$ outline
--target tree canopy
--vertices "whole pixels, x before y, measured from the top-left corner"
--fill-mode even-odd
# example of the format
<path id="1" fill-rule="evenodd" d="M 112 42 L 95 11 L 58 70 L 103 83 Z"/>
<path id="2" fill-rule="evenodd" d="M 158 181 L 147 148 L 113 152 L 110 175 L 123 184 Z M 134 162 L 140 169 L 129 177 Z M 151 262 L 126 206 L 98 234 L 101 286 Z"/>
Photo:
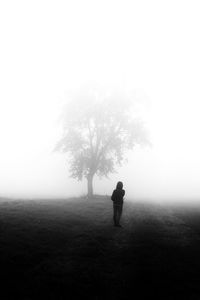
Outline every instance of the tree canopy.
<path id="1" fill-rule="evenodd" d="M 67 105 L 62 114 L 63 128 L 63 135 L 57 144 L 55 149 L 69 154 L 69 170 L 72 177 L 81 180 L 86 177 L 88 184 L 88 194 L 90 197 L 93 193 L 92 181 L 95 174 L 100 177 L 107 176 L 111 173 L 116 172 L 117 165 L 122 165 L 125 160 L 125 156 L 126 150 L 131 149 L 137 144 L 144 145 L 149 143 L 144 125 L 141 120 L 134 118 L 133 104 L 134 102 L 125 92 L 109 90 L 100 90 L 96 88 L 85 88 L 71 93 L 70 100 Z"/>

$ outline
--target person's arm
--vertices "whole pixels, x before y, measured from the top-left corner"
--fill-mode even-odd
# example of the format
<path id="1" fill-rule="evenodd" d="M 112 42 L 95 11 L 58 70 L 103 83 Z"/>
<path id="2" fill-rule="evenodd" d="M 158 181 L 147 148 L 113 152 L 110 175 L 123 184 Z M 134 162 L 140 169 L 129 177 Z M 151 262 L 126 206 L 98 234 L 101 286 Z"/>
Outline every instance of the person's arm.
<path id="1" fill-rule="evenodd" d="M 125 190 L 123 190 L 123 198 L 125 194 Z"/>
<path id="2" fill-rule="evenodd" d="M 114 198 L 115 190 L 114 190 L 111 197 L 111 200 L 114 201 Z"/>

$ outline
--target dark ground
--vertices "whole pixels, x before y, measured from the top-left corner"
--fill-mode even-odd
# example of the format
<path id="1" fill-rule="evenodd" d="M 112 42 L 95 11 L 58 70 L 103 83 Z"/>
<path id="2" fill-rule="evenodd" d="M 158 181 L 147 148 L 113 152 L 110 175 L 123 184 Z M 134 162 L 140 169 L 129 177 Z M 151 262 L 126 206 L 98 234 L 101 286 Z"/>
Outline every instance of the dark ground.
<path id="1" fill-rule="evenodd" d="M 105 197 L 97 197 L 91 201 L 83 198 L 64 200 L 31 200 L 27 201 L 3 199 L 0 200 L 0 230 L 1 294 L 6 293 L 1 299 L 84 299 L 200 299 L 200 208 L 196 207 L 167 205 L 144 203 L 135 203 L 125 202 L 122 222 L 123 228 L 115 228 L 112 223 L 112 204 L 110 199 Z"/>

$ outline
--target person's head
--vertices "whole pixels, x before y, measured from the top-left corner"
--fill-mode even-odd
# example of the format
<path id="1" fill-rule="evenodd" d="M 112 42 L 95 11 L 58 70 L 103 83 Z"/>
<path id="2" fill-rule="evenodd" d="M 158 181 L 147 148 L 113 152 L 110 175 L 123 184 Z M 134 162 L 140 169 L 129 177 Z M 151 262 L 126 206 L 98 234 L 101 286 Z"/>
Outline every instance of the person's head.
<path id="1" fill-rule="evenodd" d="M 117 189 L 122 189 L 123 187 L 123 183 L 120 181 L 119 181 L 116 186 Z"/>

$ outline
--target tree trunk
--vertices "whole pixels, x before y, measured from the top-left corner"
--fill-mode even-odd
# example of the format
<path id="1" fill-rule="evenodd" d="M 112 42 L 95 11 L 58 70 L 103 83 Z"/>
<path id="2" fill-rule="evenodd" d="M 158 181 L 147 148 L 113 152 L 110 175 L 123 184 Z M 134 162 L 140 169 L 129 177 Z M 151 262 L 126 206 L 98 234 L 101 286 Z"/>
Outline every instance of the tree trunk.
<path id="1" fill-rule="evenodd" d="M 88 192 L 88 196 L 90 199 L 93 195 L 93 175 L 89 175 L 87 178 L 87 182 Z"/>

